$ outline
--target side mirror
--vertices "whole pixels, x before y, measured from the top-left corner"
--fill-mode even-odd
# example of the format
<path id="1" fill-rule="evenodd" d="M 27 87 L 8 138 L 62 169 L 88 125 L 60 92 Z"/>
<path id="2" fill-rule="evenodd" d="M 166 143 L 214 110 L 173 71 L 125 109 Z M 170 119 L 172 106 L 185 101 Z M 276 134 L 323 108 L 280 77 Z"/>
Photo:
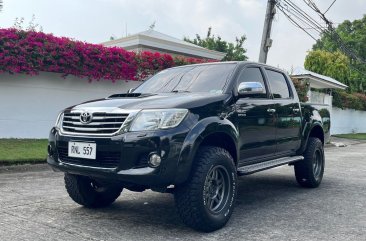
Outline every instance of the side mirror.
<path id="1" fill-rule="evenodd" d="M 135 89 L 136 88 L 131 88 L 126 92 L 128 93 L 132 93 Z"/>
<path id="2" fill-rule="evenodd" d="M 263 85 L 259 82 L 241 82 L 238 87 L 238 91 L 239 95 L 247 95 L 260 94 L 264 94 L 265 92 Z"/>

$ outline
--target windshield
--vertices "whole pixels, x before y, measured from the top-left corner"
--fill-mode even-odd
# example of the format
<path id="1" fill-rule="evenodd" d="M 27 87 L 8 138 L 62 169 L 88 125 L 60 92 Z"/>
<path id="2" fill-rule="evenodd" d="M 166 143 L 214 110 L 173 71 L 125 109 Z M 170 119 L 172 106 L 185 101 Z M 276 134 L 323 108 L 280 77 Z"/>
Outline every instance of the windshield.
<path id="1" fill-rule="evenodd" d="M 209 64 L 205 65 L 190 66 L 168 69 L 162 71 L 153 76 L 137 88 L 133 93 L 152 93 L 175 92 L 199 92 L 222 93 L 225 85 L 228 78 L 235 68 L 236 64 Z"/>

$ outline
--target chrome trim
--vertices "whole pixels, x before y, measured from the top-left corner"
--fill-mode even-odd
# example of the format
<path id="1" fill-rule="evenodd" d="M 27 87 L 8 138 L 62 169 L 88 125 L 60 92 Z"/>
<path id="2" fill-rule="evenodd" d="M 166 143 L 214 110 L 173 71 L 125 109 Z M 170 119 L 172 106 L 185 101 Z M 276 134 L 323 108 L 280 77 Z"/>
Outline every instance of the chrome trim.
<path id="1" fill-rule="evenodd" d="M 85 131 L 83 130 L 88 131 L 96 131 L 111 130 L 116 130 L 120 129 L 120 127 L 114 128 L 90 128 L 76 127 L 72 127 L 68 126 L 65 128 L 71 129 Z"/>
<path id="2" fill-rule="evenodd" d="M 90 126 L 96 125 L 111 124 L 123 124 L 123 122 L 94 122 L 87 124 Z M 80 124 L 80 122 L 64 121 L 62 122 L 65 123 L 71 124 L 75 125 L 78 125 L 85 126 L 85 124 Z M 126 117 L 127 119 L 127 116 Z"/>
<path id="3" fill-rule="evenodd" d="M 99 137 L 103 138 L 104 137 L 111 137 L 116 135 L 120 133 L 125 127 L 131 123 L 131 117 L 132 119 L 142 110 L 140 109 L 126 110 L 113 107 L 114 108 L 97 108 L 93 107 L 91 108 L 79 108 L 71 110 L 69 113 L 64 113 L 62 120 L 61 125 L 59 130 L 62 135 L 83 137 L 88 136 Z M 95 113 L 116 114 L 120 114 L 126 116 L 119 119 L 124 118 L 124 122 L 113 122 L 113 124 L 121 124 L 121 127 L 111 128 L 93 128 L 71 127 L 66 125 L 65 128 L 68 128 L 78 130 L 96 131 L 101 130 L 117 130 L 112 133 L 88 133 L 72 132 L 64 130 L 63 125 L 65 117 L 70 118 L 73 120 L 79 120 L 79 116 L 66 116 L 69 114 L 80 114 L 87 111 L 93 114 Z M 104 117 L 93 116 L 93 120 L 98 120 L 105 119 Z M 117 118 L 112 116 L 108 118 L 107 115 L 106 119 L 115 119 Z M 104 121 L 103 124 L 109 123 Z M 84 124 L 80 123 L 80 127 Z M 103 122 L 95 122 L 97 123 L 101 123 Z M 88 124 L 83 126 L 90 125 Z"/>
<path id="4" fill-rule="evenodd" d="M 59 161 L 60 165 L 67 166 L 72 166 L 82 168 L 96 169 L 100 170 L 101 169 L 111 171 L 115 171 L 119 168 L 111 168 L 99 167 L 87 166 L 75 164 L 70 164 L 72 163 L 65 162 L 59 159 Z"/>
<path id="5" fill-rule="evenodd" d="M 119 117 L 109 116 L 103 117 L 97 116 L 93 116 L 92 120 L 97 120 L 112 119 L 117 119 L 115 118 L 119 119 L 123 117 Z M 70 113 L 66 113 L 65 112 L 64 117 L 70 118 L 74 120 L 79 120 L 79 117 L 77 116 L 66 116 Z M 126 114 L 126 118 L 128 115 L 129 114 Z M 101 113 L 99 112 L 94 112 L 97 113 Z M 80 114 L 82 114 L 81 112 Z"/>
<path id="6" fill-rule="evenodd" d="M 243 82 L 239 84 L 238 89 L 238 93 L 244 95 L 258 94 L 262 94 L 265 93 L 264 88 L 262 84 L 263 83 L 257 82 Z"/>

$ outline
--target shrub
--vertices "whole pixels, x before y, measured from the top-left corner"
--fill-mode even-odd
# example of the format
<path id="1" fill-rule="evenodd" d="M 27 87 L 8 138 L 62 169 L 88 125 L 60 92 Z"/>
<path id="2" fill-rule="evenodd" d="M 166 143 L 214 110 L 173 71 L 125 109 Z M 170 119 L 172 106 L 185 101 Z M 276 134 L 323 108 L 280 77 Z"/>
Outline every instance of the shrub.
<path id="1" fill-rule="evenodd" d="M 353 95 L 358 98 L 361 103 L 362 107 L 362 110 L 366 110 L 366 95 L 362 93 L 354 93 Z"/>
<path id="2" fill-rule="evenodd" d="M 209 60 L 180 57 L 173 57 L 167 54 L 153 53 L 144 51 L 139 53 L 130 52 L 118 47 L 107 47 L 97 44 L 91 44 L 62 37 L 56 37 L 51 34 L 46 34 L 41 32 L 12 29 L 0 29 L 0 73 L 23 73 L 31 75 L 35 75 L 42 71 L 61 73 L 65 76 L 71 74 L 82 78 L 86 77 L 92 80 L 108 79 L 113 81 L 122 79 L 129 80 L 141 80 L 163 69 L 178 65 L 207 62 Z"/>
<path id="3" fill-rule="evenodd" d="M 308 100 L 307 93 L 307 89 L 306 85 L 297 79 L 293 78 L 291 78 L 298 95 L 300 101 L 302 102 L 306 102 Z"/>
<path id="4" fill-rule="evenodd" d="M 366 97 L 364 94 L 358 93 L 352 93 L 350 94 L 345 91 L 339 90 L 335 90 L 333 93 L 333 105 L 336 107 L 343 109 L 345 109 L 366 110 Z"/>
<path id="5" fill-rule="evenodd" d="M 65 76 L 71 74 L 80 77 L 87 77 L 91 80 L 104 78 L 113 80 L 122 79 L 134 79 L 136 71 L 135 54 L 127 51 L 121 48 L 111 47 L 113 48 L 106 48 L 101 45 L 91 44 L 62 37 L 54 37 L 53 35 L 40 32 L 27 31 L 12 29 L 0 29 L 0 72 L 19 73 L 24 73 L 32 75 L 38 74 L 39 71 L 44 71 L 61 73 Z"/>
<path id="6" fill-rule="evenodd" d="M 171 55 L 166 54 L 154 53 L 144 51 L 137 54 L 135 58 L 137 68 L 136 79 L 142 80 L 164 69 L 172 67 L 175 65 L 174 61 Z"/>
<path id="7" fill-rule="evenodd" d="M 195 58 L 186 58 L 182 56 L 176 56 L 174 59 L 175 65 L 178 66 L 190 64 L 197 64 L 207 62 L 215 62 L 214 60 L 210 60 Z"/>

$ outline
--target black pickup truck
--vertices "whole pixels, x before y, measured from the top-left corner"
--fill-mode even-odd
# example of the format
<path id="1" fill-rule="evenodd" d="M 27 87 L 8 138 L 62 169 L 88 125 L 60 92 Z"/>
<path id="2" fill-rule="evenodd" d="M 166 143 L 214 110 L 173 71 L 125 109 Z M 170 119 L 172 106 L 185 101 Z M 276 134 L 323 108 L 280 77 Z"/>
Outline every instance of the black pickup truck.
<path id="1" fill-rule="evenodd" d="M 172 68 L 161 71 L 128 93 L 111 95 L 107 98 L 87 102 L 67 108 L 58 117 L 55 125 L 50 132 L 48 150 L 48 162 L 54 170 L 65 172 L 64 180 L 67 192 L 75 202 L 89 208 L 97 208 L 112 204 L 119 196 L 123 188 L 134 191 L 150 190 L 173 193 L 179 214 L 185 224 L 197 230 L 209 232 L 224 227 L 233 212 L 238 186 L 238 177 L 286 164 L 293 165 L 296 179 L 300 186 L 314 188 L 320 184 L 324 173 L 324 143 L 328 141 L 330 124 L 329 112 L 325 109 L 318 109 L 314 106 L 300 103 L 294 86 L 287 74 L 280 70 L 266 65 L 249 62 L 224 62 L 193 65 Z"/>

